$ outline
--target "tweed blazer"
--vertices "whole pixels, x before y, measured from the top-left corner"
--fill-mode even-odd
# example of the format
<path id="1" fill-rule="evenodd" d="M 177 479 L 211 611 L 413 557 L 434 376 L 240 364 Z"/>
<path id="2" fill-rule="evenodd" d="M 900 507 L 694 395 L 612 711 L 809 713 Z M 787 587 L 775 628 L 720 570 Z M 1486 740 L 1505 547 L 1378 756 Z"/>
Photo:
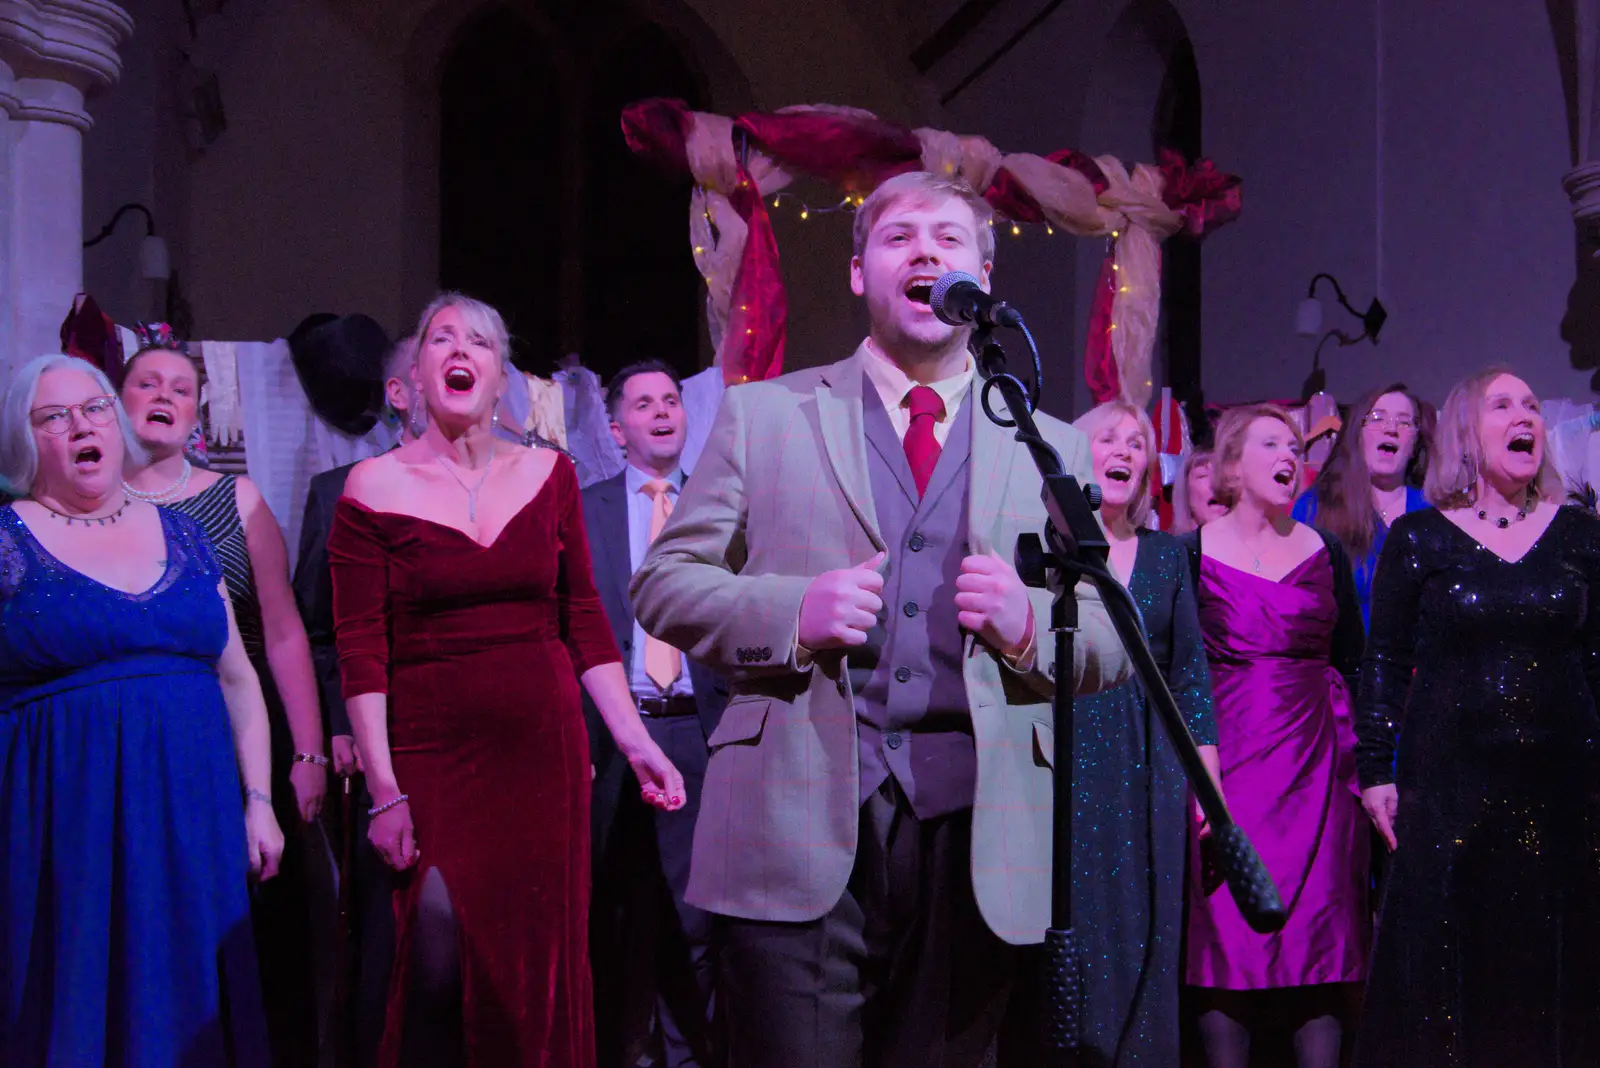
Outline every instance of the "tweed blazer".
<path id="1" fill-rule="evenodd" d="M 836 364 L 728 389 L 702 456 L 670 519 L 630 584 L 634 607 L 643 628 L 732 678 L 729 704 L 714 735 L 696 833 L 687 899 L 707 911 L 760 921 L 804 921 L 820 917 L 836 904 L 846 887 L 857 845 L 859 753 L 853 695 L 840 651 L 823 652 L 802 665 L 797 656 L 798 613 L 807 584 L 822 572 L 860 564 L 884 548 L 872 500 L 864 428 L 862 350 Z M 964 673 L 978 758 L 971 867 L 977 904 L 994 933 L 1011 943 L 1039 942 L 1048 924 L 1051 857 L 1053 643 L 1048 632 L 1051 592 L 1030 589 L 1038 639 L 1030 671 L 1016 672 L 990 647 L 967 636 Z M 1025 447 L 975 409 L 972 419 L 968 551 L 1013 558 L 1018 534 L 1043 531 L 1046 519 L 1038 473 Z M 1095 692 L 1129 678 L 1130 666 L 1096 592 L 1085 583 L 1077 589 L 1080 613 L 1074 669 L 1078 692 Z M 1061 455 L 1066 471 L 1087 482 L 1091 475 L 1088 441 L 1079 431 L 1040 413 L 1039 429 Z"/>

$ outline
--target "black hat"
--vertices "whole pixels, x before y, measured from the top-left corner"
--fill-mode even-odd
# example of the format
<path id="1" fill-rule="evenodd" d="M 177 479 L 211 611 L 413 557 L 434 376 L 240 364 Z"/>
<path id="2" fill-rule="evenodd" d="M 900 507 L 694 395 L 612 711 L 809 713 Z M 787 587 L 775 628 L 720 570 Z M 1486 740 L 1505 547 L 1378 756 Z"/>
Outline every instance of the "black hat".
<path id="1" fill-rule="evenodd" d="M 383 328 L 373 319 L 363 314 L 343 315 L 316 313 L 303 320 L 287 338 L 297 376 L 314 412 L 326 422 L 347 435 L 362 436 L 375 425 L 384 397 L 384 365 L 392 343 Z"/>

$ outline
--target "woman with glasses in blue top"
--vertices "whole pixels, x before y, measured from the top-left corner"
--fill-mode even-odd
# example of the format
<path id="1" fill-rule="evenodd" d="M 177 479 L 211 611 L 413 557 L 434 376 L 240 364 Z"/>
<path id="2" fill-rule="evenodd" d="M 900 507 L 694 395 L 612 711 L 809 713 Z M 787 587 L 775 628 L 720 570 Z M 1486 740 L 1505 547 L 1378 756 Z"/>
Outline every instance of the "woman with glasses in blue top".
<path id="1" fill-rule="evenodd" d="M 1370 624 L 1370 597 L 1378 556 L 1391 523 L 1402 514 L 1428 507 L 1421 489 L 1433 428 L 1433 413 L 1402 382 L 1365 394 L 1350 408 L 1350 415 L 1329 459 L 1312 486 L 1294 505 L 1294 519 L 1327 531 L 1339 540 L 1352 562 L 1364 626 Z"/>

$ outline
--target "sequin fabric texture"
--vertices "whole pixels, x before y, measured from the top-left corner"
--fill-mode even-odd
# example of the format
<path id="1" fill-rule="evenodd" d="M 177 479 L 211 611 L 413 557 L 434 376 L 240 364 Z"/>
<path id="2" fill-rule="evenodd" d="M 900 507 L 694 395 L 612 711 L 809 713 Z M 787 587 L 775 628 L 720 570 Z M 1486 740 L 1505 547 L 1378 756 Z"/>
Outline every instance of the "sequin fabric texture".
<path id="1" fill-rule="evenodd" d="M 1363 787 L 1394 782 L 1398 787 L 1397 847 L 1385 888 L 1372 973 L 1355 1055 L 1360 1067 L 1573 1068 L 1600 1064 L 1600 879 L 1596 688 L 1600 681 L 1600 518 L 1566 506 L 1520 561 L 1504 561 L 1436 511 L 1412 513 L 1396 521 L 1380 558 L 1373 596 L 1372 624 L 1358 704 L 1359 769 Z"/>

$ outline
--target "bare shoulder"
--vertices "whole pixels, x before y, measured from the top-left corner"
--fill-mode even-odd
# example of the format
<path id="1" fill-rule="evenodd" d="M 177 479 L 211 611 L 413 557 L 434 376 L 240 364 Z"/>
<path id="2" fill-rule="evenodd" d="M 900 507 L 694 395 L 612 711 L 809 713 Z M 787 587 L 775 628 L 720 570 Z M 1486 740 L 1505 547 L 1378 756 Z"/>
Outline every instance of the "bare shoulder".
<path id="1" fill-rule="evenodd" d="M 553 474 L 560 463 L 565 462 L 570 463 L 562 453 L 554 449 L 529 447 L 518 445 L 513 447 L 506 461 L 506 469 L 518 483 L 534 488 L 540 487 Z"/>
<path id="2" fill-rule="evenodd" d="M 352 467 L 345 483 L 344 495 L 374 510 L 383 510 L 383 503 L 395 495 L 400 481 L 405 477 L 399 454 L 405 451 L 404 447 L 359 462 Z"/>
<path id="3" fill-rule="evenodd" d="M 266 506 L 265 500 L 257 485 L 249 477 L 241 475 L 235 478 L 235 493 L 237 507 L 241 515 L 248 516 L 257 508 Z"/>

